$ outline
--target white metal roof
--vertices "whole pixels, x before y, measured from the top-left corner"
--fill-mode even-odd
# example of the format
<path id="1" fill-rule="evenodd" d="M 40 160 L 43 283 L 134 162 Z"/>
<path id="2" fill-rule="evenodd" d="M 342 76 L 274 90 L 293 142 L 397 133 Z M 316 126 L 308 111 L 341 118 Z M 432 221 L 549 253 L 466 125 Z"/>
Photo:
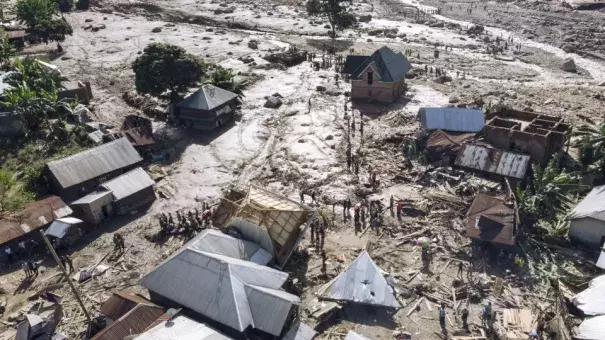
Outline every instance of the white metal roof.
<path id="1" fill-rule="evenodd" d="M 571 219 L 578 219 L 588 217 L 600 220 L 605 222 L 605 185 L 604 185 L 593 188 L 591 191 L 574 209 L 570 215 Z"/>
<path id="2" fill-rule="evenodd" d="M 270 262 L 273 256 L 263 249 L 259 244 L 239 239 L 226 234 L 220 231 L 212 229 L 207 229 L 194 238 L 196 241 L 192 243 L 191 247 L 196 250 L 227 256 L 242 260 L 252 261 L 253 262 L 261 265 L 265 265 Z"/>
<path id="3" fill-rule="evenodd" d="M 455 161 L 456 165 L 473 169 L 485 171 L 509 177 L 520 179 L 524 178 L 527 171 L 530 165 L 530 156 L 528 155 L 495 149 L 483 145 L 473 144 L 464 144 Z"/>
<path id="4" fill-rule="evenodd" d="M 481 110 L 461 108 L 420 108 L 419 113 L 421 126 L 427 130 L 439 129 L 444 130 L 458 132 L 478 132 L 482 130 L 485 125 L 485 121 L 484 114 Z"/>
<path id="5" fill-rule="evenodd" d="M 105 198 L 106 196 L 110 196 L 112 195 L 111 191 L 101 191 L 97 192 L 94 192 L 87 195 L 71 203 L 71 205 L 89 204 L 101 199 Z"/>
<path id="6" fill-rule="evenodd" d="M 351 330 L 350 330 L 347 335 L 346 334 L 345 340 L 369 340 L 369 339 Z"/>
<path id="7" fill-rule="evenodd" d="M 149 330 L 136 337 L 137 340 L 218 340 L 229 340 L 233 339 L 224 335 L 207 325 L 191 319 L 183 315 L 178 315 L 173 319 L 155 326 Z"/>
<path id="8" fill-rule="evenodd" d="M 101 187 L 112 192 L 112 194 L 115 200 L 119 200 L 129 196 L 151 186 L 155 185 L 155 181 L 141 168 L 139 167 L 135 169 L 109 181 L 102 184 Z"/>
<path id="9" fill-rule="evenodd" d="M 375 264 L 366 251 L 363 251 L 350 265 L 347 269 L 330 282 L 324 290 L 319 293 L 321 297 L 328 300 L 343 301 L 386 307 L 400 308 L 401 306 L 395 297 L 393 289 L 388 283 L 381 273 L 380 268 Z"/>
<path id="10" fill-rule="evenodd" d="M 574 305 L 586 315 L 594 316 L 599 315 L 605 315 L 605 274 L 592 280 L 588 288 L 574 296 L 572 301 Z"/>
<path id="11" fill-rule="evenodd" d="M 573 334 L 575 339 L 590 340 L 597 340 L 605 338 L 605 315 L 587 318 L 582 322 L 578 328 L 577 334 Z"/>
<path id="12" fill-rule="evenodd" d="M 317 333 L 315 330 L 306 324 L 299 321 L 294 323 L 294 324 L 287 333 L 281 340 L 312 340 Z"/>
<path id="13" fill-rule="evenodd" d="M 279 290 L 289 274 L 251 262 L 198 250 L 190 242 L 144 277 L 141 281 L 141 285 L 150 290 L 196 312 L 239 331 L 243 331 L 250 326 L 274 335 L 280 335 L 293 304 L 300 304 L 300 299 L 293 295 Z"/>

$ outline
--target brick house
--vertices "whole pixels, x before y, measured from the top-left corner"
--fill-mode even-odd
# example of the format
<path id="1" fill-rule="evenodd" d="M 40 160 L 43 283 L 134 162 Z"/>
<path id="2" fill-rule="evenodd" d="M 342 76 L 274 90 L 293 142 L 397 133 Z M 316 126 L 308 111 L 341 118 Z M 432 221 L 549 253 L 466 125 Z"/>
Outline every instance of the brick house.
<path id="1" fill-rule="evenodd" d="M 343 74 L 350 78 L 351 82 L 351 99 L 367 99 L 385 103 L 392 103 L 406 91 L 405 76 L 413 67 L 402 53 L 396 53 L 384 45 L 370 56 L 359 56 L 353 55 L 347 56 L 343 70 Z"/>

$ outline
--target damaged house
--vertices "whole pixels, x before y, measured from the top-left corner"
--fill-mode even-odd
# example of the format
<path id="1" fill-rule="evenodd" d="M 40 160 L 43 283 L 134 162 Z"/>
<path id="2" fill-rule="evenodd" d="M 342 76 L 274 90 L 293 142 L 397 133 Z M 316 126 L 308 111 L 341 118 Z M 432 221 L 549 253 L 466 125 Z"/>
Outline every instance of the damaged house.
<path id="1" fill-rule="evenodd" d="M 370 56 L 348 56 L 345 62 L 343 73 L 350 78 L 351 84 L 351 98 L 371 100 L 384 103 L 392 103 L 402 95 L 406 90 L 405 76 L 412 68 L 412 66 L 405 56 L 400 52 L 396 53 L 384 45 Z"/>
<path id="2" fill-rule="evenodd" d="M 126 137 L 121 139 L 93 148 L 65 158 L 47 163 L 45 169 L 53 192 L 67 200 L 72 201 L 82 197 L 96 190 L 100 184 L 132 170 L 142 162 L 142 158 Z"/>
<path id="3" fill-rule="evenodd" d="M 31 233 L 50 225 L 54 220 L 66 217 L 72 214 L 72 211 L 60 197 L 56 196 L 50 196 L 38 201 L 27 204 L 22 210 L 3 217 L 0 221 L 0 246 L 11 245 L 15 244 L 27 238 L 32 237 L 36 238 L 39 236 L 37 232 L 33 234 Z"/>
<path id="4" fill-rule="evenodd" d="M 529 155 L 505 151 L 478 144 L 465 144 L 461 149 L 455 161 L 455 165 L 461 167 L 475 170 L 485 174 L 489 177 L 497 179 L 507 178 L 513 181 L 518 181 L 523 179 L 531 164 Z"/>
<path id="5" fill-rule="evenodd" d="M 348 302 L 382 307 L 401 308 L 401 304 L 397 301 L 393 288 L 382 275 L 381 270 L 374 262 L 365 250 L 349 265 L 349 267 L 326 285 L 318 294 L 321 299 L 340 302 Z"/>
<path id="6" fill-rule="evenodd" d="M 424 107 L 419 109 L 418 116 L 421 126 L 425 131 L 438 129 L 453 132 L 479 132 L 485 127 L 485 121 L 484 114 L 481 110 L 462 108 L 428 108 Z"/>
<path id="7" fill-rule="evenodd" d="M 597 249 L 605 242 L 605 185 L 593 188 L 591 192 L 574 208 L 570 215 L 570 226 L 569 235 L 570 239 L 576 242 L 581 243 L 590 248 Z"/>
<path id="8" fill-rule="evenodd" d="M 236 108 L 238 104 L 238 95 L 210 84 L 205 84 L 199 90 L 187 97 L 176 106 L 176 114 L 180 122 L 188 127 L 191 127 L 202 130 L 211 130 L 222 127 L 233 119 Z"/>
<path id="9" fill-rule="evenodd" d="M 311 222 L 315 219 L 316 211 L 306 206 L 275 193 L 256 186 L 251 186 L 247 193 L 233 193 L 233 197 L 221 197 L 221 203 L 213 217 L 215 222 L 228 228 L 237 230 L 241 234 L 243 239 L 259 244 L 273 256 L 277 265 L 281 268 L 286 264 L 292 253 L 300 243 Z"/>
<path id="10" fill-rule="evenodd" d="M 518 213 L 513 200 L 508 200 L 504 197 L 495 197 L 480 193 L 475 198 L 468 212 L 467 232 L 466 233 L 468 237 L 477 240 L 505 246 L 514 246 L 517 238 Z"/>
<path id="11" fill-rule="evenodd" d="M 248 243 L 239 243 L 235 241 L 225 241 L 226 236 L 217 238 L 215 232 L 205 231 L 194 238 L 158 266 L 141 280 L 140 284 L 149 290 L 152 301 L 168 307 L 184 307 L 239 332 L 255 331 L 280 337 L 286 324 L 291 318 L 300 301 L 298 297 L 280 289 L 288 278 L 288 274 L 245 259 L 261 258 L 267 254 L 259 253 L 260 247 L 253 247 Z"/>
<path id="12" fill-rule="evenodd" d="M 464 144 L 470 142 L 475 135 L 471 133 L 450 133 L 440 130 L 431 131 L 426 143 L 425 151 L 428 161 L 435 162 L 439 161 L 446 165 L 452 163 L 456 158 L 460 150 Z"/>
<path id="13" fill-rule="evenodd" d="M 544 164 L 549 161 L 554 154 L 562 152 L 566 142 L 571 134 L 571 126 L 563 121 L 563 117 L 558 117 L 530 112 L 523 112 L 510 109 L 506 109 L 496 114 L 489 115 L 489 120 L 484 129 L 484 136 L 487 141 L 497 148 L 505 150 L 517 151 L 521 151 L 530 155 L 532 160 Z"/>

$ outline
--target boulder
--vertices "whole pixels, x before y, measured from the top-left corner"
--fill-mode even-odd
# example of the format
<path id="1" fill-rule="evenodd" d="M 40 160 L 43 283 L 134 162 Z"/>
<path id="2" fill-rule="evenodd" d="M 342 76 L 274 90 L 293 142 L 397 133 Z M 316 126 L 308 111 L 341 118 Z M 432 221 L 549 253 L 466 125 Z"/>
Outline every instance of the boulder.
<path id="1" fill-rule="evenodd" d="M 162 28 L 160 27 L 156 27 L 152 29 L 153 34 L 154 33 L 158 33 L 162 31 Z"/>
<path id="2" fill-rule="evenodd" d="M 282 104 L 282 100 L 279 98 L 272 96 L 268 98 L 264 105 L 265 108 L 270 108 L 275 109 L 279 108 Z"/>
<path id="3" fill-rule="evenodd" d="M 93 32 L 99 31 L 99 30 L 107 28 L 105 24 L 95 24 L 94 26 L 93 24 L 91 28 Z"/>
<path id="4" fill-rule="evenodd" d="M 458 103 L 460 101 L 459 97 L 455 95 L 451 95 L 448 100 L 449 103 Z"/>
<path id="5" fill-rule="evenodd" d="M 332 96 L 338 96 L 342 94 L 342 92 L 337 90 L 330 90 L 326 91 L 326 94 Z"/>
<path id="6" fill-rule="evenodd" d="M 601 82 L 597 85 L 600 86 L 604 87 L 605 85 L 605 81 Z"/>
<path id="7" fill-rule="evenodd" d="M 326 140 L 333 140 L 334 138 L 334 136 L 332 135 L 327 135 L 325 139 Z"/>
<path id="8" fill-rule="evenodd" d="M 438 21 L 440 22 L 436 22 L 429 24 L 429 27 L 440 28 L 444 27 L 444 22 Z"/>
<path id="9" fill-rule="evenodd" d="M 451 76 L 446 75 L 442 75 L 438 77 L 433 79 L 433 82 L 440 84 L 446 83 L 447 82 L 451 82 L 452 80 Z"/>
<path id="10" fill-rule="evenodd" d="M 563 44 L 562 46 L 561 44 L 561 49 L 566 52 L 569 53 L 575 53 L 576 51 L 576 47 L 570 44 Z"/>
<path id="11" fill-rule="evenodd" d="M 571 58 L 567 58 L 563 63 L 561 66 L 561 69 L 567 72 L 576 72 L 577 70 L 574 60 Z"/>
<path id="12" fill-rule="evenodd" d="M 358 21 L 361 22 L 370 22 L 372 19 L 372 15 L 360 15 Z"/>
<path id="13" fill-rule="evenodd" d="M 385 31 L 381 29 L 373 29 L 368 32 L 368 35 L 373 36 L 377 36 L 383 33 Z"/>
<path id="14" fill-rule="evenodd" d="M 92 19 L 89 18 L 85 19 L 85 21 L 86 23 L 91 22 L 94 20 Z"/>
<path id="15" fill-rule="evenodd" d="M 326 91 L 326 87 L 321 85 L 318 85 L 316 88 L 317 91 L 322 92 Z"/>
<path id="16" fill-rule="evenodd" d="M 247 45 L 250 48 L 255 50 L 258 49 L 258 41 L 256 40 L 250 40 Z"/>

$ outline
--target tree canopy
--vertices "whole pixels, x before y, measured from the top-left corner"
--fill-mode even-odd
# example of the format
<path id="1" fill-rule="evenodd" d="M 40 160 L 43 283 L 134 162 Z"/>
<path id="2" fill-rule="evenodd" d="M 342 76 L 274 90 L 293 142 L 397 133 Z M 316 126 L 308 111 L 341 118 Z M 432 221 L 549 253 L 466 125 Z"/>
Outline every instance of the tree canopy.
<path id="1" fill-rule="evenodd" d="M 132 66 L 135 73 L 135 85 L 138 92 L 151 94 L 155 96 L 159 96 L 169 90 L 173 99 L 191 87 L 195 86 L 205 73 L 205 66 L 203 62 L 193 55 L 188 53 L 181 47 L 163 43 L 154 43 L 149 45 L 144 49 L 143 54 L 134 61 Z"/>
<path id="2" fill-rule="evenodd" d="M 19 21 L 27 26 L 27 29 L 32 36 L 46 43 L 50 41 L 64 41 L 67 35 L 73 34 L 73 30 L 70 24 L 63 18 L 59 16 L 59 3 L 54 0 L 18 0 L 16 4 L 16 14 Z"/>
<path id="3" fill-rule="evenodd" d="M 356 18 L 348 10 L 348 5 L 352 4 L 352 0 L 307 0 L 307 11 L 309 15 L 321 15 L 326 16 L 332 28 L 332 36 L 336 37 L 336 29 L 342 29 L 350 27 L 356 23 Z"/>
<path id="4" fill-rule="evenodd" d="M 240 98 L 244 96 L 243 91 L 247 84 L 240 82 L 236 82 L 233 75 L 232 70 L 223 68 L 219 66 L 211 75 L 208 83 L 223 89 L 237 94 Z"/>

